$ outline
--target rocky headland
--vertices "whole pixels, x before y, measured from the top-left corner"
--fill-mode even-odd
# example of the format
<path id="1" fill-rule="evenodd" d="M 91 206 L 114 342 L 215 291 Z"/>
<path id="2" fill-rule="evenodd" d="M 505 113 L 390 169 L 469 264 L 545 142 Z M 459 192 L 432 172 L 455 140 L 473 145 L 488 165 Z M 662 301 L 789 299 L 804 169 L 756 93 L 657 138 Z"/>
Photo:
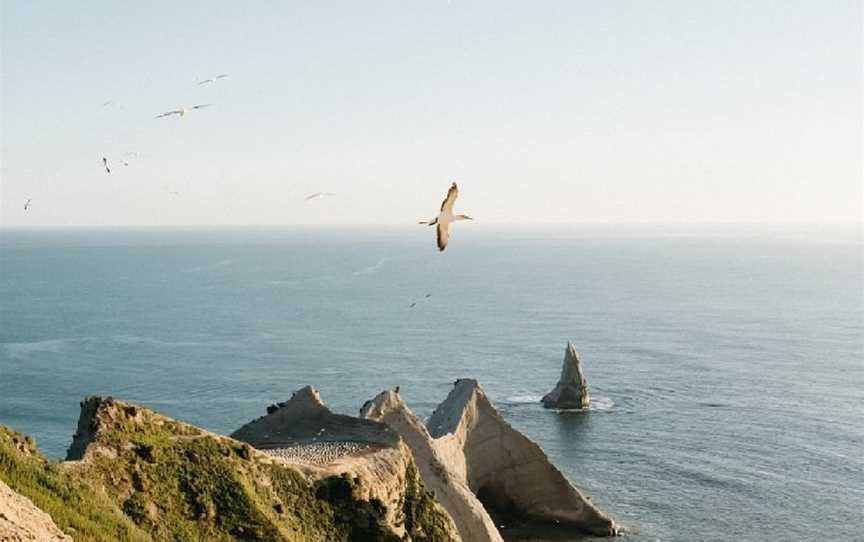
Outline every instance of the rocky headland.
<path id="1" fill-rule="evenodd" d="M 308 386 L 296 391 L 289 400 L 267 407 L 267 413 L 226 437 L 172 419 L 148 409 L 111 398 L 92 397 L 82 402 L 80 420 L 65 462 L 50 462 L 40 455 L 31 439 L 0 426 L 0 540 L 133 540 L 440 541 L 490 542 L 547 539 L 542 533 L 556 533 L 554 538 L 618 534 L 619 527 L 588 500 L 553 466 L 540 448 L 504 421 L 475 380 L 459 380 L 425 425 L 411 412 L 396 390 L 386 390 L 364 404 L 358 417 L 336 414 L 327 409 L 316 390 Z"/>

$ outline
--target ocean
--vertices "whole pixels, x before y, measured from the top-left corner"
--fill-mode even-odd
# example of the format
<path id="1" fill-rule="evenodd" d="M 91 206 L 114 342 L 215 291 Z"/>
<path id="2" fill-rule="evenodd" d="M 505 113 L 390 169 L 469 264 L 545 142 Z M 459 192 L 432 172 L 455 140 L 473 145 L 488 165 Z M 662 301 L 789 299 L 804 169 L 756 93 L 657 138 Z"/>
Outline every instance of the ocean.
<path id="1" fill-rule="evenodd" d="M 861 540 L 864 532 L 864 252 L 860 230 L 832 227 L 570 225 L 513 227 L 456 224 L 447 251 L 438 254 L 429 228 L 157 229 L 88 229 L 0 230 L 0 423 L 33 436 L 46 456 L 62 459 L 75 429 L 80 400 L 89 395 L 113 395 L 213 431 L 229 433 L 306 384 L 314 385 L 332 410 L 350 414 L 383 389 L 398 385 L 408 405 L 424 418 L 445 398 L 456 378 L 475 377 L 508 422 L 537 442 L 573 483 L 624 526 L 631 541 Z M 581 354 L 593 404 L 586 412 L 544 411 L 538 399 L 555 386 L 568 339 Z"/>

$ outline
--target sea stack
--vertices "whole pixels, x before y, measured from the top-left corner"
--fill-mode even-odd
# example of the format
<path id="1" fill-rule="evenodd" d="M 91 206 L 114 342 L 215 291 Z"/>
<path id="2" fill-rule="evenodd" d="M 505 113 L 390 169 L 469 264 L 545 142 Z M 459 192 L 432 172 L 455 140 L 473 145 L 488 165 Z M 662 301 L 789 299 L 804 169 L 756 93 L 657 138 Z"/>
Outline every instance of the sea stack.
<path id="1" fill-rule="evenodd" d="M 578 353 L 572 344 L 568 341 L 565 353 L 561 375 L 556 387 L 541 400 L 545 408 L 568 409 L 574 409 L 587 408 L 590 403 L 587 382 L 581 368 L 581 361 Z"/>

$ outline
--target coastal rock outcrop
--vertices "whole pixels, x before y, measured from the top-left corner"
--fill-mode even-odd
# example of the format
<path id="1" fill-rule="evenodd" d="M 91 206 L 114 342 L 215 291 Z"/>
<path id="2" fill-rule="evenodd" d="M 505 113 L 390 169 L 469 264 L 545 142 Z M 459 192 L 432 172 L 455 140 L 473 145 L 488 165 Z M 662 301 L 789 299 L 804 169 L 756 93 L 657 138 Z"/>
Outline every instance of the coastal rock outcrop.
<path id="1" fill-rule="evenodd" d="M 539 447 L 503 421 L 475 380 L 460 380 L 424 426 L 402 401 L 397 390 L 384 392 L 362 406 L 360 418 L 331 413 L 311 386 L 297 391 L 289 401 L 269 407 L 266 415 L 240 428 L 230 439 L 113 398 L 91 397 L 81 403 L 81 416 L 65 462 L 51 462 L 42 457 L 32 440 L 0 425 L 0 540 L 126 540 L 134 542 L 243 539 L 268 541 L 499 542 L 506 540 L 568 537 L 580 530 L 599 535 L 617 534 L 619 528 L 575 489 L 549 461 Z"/>
<path id="2" fill-rule="evenodd" d="M 427 429 L 407 406 L 396 391 L 387 390 L 364 404 L 359 413 L 362 417 L 382 422 L 398 433 L 409 447 L 426 486 L 434 492 L 436 498 L 451 516 L 462 539 L 466 542 L 502 542 L 502 538 L 488 513 L 467 485 L 464 477 L 451 470 L 447 462 L 441 458 Z"/>
<path id="3" fill-rule="evenodd" d="M 245 443 L 182 423 L 142 407 L 109 398 L 93 397 L 82 402 L 78 431 L 64 463 L 47 462 L 36 450 L 32 440 L 0 426 L 0 479 L 48 514 L 62 531 L 76 539 L 100 541 L 248 540 L 302 542 L 345 542 L 356 540 L 391 542 L 459 540 L 451 519 L 424 487 L 407 446 L 390 429 L 374 421 L 355 419 L 357 427 L 376 426 L 382 443 L 397 442 L 396 446 L 352 456 L 353 470 L 331 470 L 333 465 L 309 465 L 309 472 Z M 299 403 L 314 407 L 314 403 L 304 400 Z M 371 488 L 376 476 L 380 484 Z"/>
<path id="4" fill-rule="evenodd" d="M 267 415 L 250 422 L 233 433 L 232 437 L 248 443 L 279 461 L 302 471 L 310 478 L 318 480 L 336 476 L 351 479 L 356 494 L 363 500 L 380 503 L 384 522 L 401 539 L 460 541 L 459 533 L 451 517 L 425 488 L 411 451 L 397 432 L 384 423 L 370 419 L 334 414 L 323 404 L 317 391 L 308 386 L 295 392 L 289 401 L 269 407 Z"/>
<path id="5" fill-rule="evenodd" d="M 568 341 L 566 349 L 560 378 L 555 388 L 541 399 L 544 408 L 573 409 L 587 408 L 590 403 L 587 381 L 582 370 L 580 357 L 572 344 Z"/>
<path id="6" fill-rule="evenodd" d="M 427 427 L 442 460 L 458 476 L 463 479 L 494 517 L 507 521 L 514 517 L 533 521 L 560 524 L 561 528 L 571 528 L 602 536 L 618 535 L 619 529 L 613 520 L 601 512 L 552 465 L 540 447 L 510 426 L 494 408 L 476 381 L 471 379 L 457 380 L 446 400 L 440 404 L 427 422 Z"/>
<path id="7" fill-rule="evenodd" d="M 71 542 L 72 538 L 67 535 L 60 530 L 49 515 L 34 505 L 31 500 L 14 491 L 0 479 L 0 541 L 9 542 Z"/>

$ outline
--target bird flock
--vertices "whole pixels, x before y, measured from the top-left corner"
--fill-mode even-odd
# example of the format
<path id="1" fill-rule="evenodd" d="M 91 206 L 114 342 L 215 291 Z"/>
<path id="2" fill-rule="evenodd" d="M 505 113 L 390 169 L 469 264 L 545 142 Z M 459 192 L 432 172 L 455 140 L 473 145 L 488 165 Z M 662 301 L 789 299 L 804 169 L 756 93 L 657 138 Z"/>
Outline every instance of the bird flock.
<path id="1" fill-rule="evenodd" d="M 449 244 L 451 224 L 458 221 L 473 220 L 470 216 L 454 213 L 454 205 L 458 197 L 459 191 L 456 182 L 452 182 L 436 216 L 431 219 L 418 221 L 421 225 L 436 226 L 436 244 L 439 251 L 443 252 Z M 211 107 L 212 103 L 202 103 L 162 112 L 154 116 L 153 119 L 161 119 L 174 116 L 184 118 L 191 113 Z M 112 165 L 121 164 L 125 167 L 130 166 L 130 160 L 135 159 L 139 156 L 137 152 L 128 152 L 119 157 L 112 157 L 109 161 L 109 156 L 103 155 L 101 159 L 103 169 L 108 174 L 112 174 Z M 198 81 L 196 86 L 213 85 L 227 78 L 228 74 L 222 73 Z M 304 197 L 304 202 L 336 196 L 335 192 L 313 192 Z M 116 101 L 112 99 L 103 102 L 100 106 L 104 108 L 117 105 Z M 25 212 L 32 208 L 32 198 L 27 198 L 23 208 Z M 170 193 L 175 196 L 181 193 L 175 189 L 170 189 Z M 411 309 L 417 305 L 417 300 L 410 305 Z M 425 299 L 429 298 L 432 294 L 426 294 Z"/>

